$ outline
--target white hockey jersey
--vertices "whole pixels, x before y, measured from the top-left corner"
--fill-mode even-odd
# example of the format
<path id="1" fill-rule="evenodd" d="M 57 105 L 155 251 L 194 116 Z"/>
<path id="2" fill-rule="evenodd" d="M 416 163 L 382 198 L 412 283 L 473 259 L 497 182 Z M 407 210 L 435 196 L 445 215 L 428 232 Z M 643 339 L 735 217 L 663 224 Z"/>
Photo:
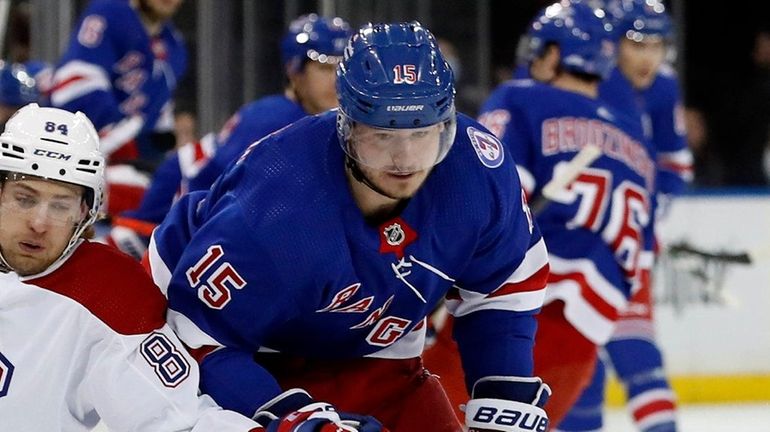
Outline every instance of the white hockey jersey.
<path id="1" fill-rule="evenodd" d="M 231 411 L 222 410 L 206 395 L 198 396 L 199 371 L 196 364 L 163 319 L 164 302 L 157 303 L 140 288 L 123 296 L 113 295 L 123 290 L 81 282 L 109 269 L 100 269 L 97 262 L 85 278 L 73 276 L 68 267 L 85 269 L 76 265 L 96 256 L 115 258 L 112 253 L 104 254 L 106 246 L 84 242 L 62 267 L 50 274 L 23 283 L 16 274 L 0 274 L 0 430 L 18 432 L 90 431 L 100 420 L 112 431 L 239 431 L 261 430 L 256 423 Z M 125 273 L 115 278 L 113 286 L 124 288 L 131 284 L 119 278 Z M 68 291 L 61 292 L 61 280 L 67 280 Z M 104 278 L 96 277 L 97 283 L 102 283 Z M 98 298 L 102 304 L 93 303 Z M 125 311 L 108 314 L 121 309 Z"/>

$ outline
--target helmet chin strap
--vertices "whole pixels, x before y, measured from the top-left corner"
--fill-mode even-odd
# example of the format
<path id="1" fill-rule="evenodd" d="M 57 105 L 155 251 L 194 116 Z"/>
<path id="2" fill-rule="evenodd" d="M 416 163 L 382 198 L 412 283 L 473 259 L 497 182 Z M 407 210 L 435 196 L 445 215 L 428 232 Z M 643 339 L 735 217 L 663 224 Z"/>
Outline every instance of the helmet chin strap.
<path id="1" fill-rule="evenodd" d="M 0 273 L 8 273 L 14 271 L 12 267 L 10 265 L 6 260 L 2 253 L 2 251 L 0 251 Z"/>
<path id="2" fill-rule="evenodd" d="M 346 161 L 345 163 L 347 168 L 350 169 L 351 173 L 356 181 L 363 184 L 373 191 L 381 195 L 394 200 L 401 201 L 402 199 L 391 195 L 384 191 L 380 188 L 371 182 L 362 171 L 356 161 L 350 157 L 346 155 Z"/>

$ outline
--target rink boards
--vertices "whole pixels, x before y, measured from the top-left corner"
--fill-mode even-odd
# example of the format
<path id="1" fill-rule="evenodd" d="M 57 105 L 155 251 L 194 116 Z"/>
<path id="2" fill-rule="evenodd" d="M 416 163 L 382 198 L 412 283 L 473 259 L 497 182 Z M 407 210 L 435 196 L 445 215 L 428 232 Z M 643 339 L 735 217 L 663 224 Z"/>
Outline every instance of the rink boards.
<path id="1" fill-rule="evenodd" d="M 658 232 L 662 247 L 655 271 L 656 335 L 664 352 L 666 367 L 681 402 L 770 401 L 770 193 L 743 190 L 688 194 L 673 201 L 659 225 Z M 615 382 L 610 388 L 611 401 L 622 401 L 620 387 Z"/>

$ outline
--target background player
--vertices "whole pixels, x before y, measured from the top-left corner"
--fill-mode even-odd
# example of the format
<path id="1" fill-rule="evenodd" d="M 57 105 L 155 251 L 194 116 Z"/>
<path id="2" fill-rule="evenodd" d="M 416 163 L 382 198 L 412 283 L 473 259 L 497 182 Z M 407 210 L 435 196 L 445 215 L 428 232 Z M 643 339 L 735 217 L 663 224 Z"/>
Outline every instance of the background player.
<path id="1" fill-rule="evenodd" d="M 35 77 L 34 71 L 28 70 L 24 64 L 14 63 L 9 63 L 0 61 L 0 129 L 3 129 L 7 121 L 19 108 L 30 103 L 35 103 L 39 101 L 40 94 L 38 88 L 38 83 Z"/>
<path id="2" fill-rule="evenodd" d="M 187 68 L 187 52 L 184 42 L 170 20 L 180 7 L 182 0 L 92 0 L 83 12 L 54 73 L 50 99 L 51 105 L 73 112 L 78 110 L 85 113 L 93 122 L 100 134 L 102 149 L 110 165 L 107 171 L 108 189 L 105 211 L 111 216 L 125 210 L 136 208 L 149 181 L 149 175 L 162 160 L 165 152 L 175 147 L 176 143 L 173 133 L 173 93 Z"/>
<path id="3" fill-rule="evenodd" d="M 555 390 L 548 407 L 552 421 L 557 425 L 589 381 L 594 368 L 597 348 L 609 339 L 620 311 L 624 310 L 639 268 L 639 256 L 644 243 L 644 231 L 650 219 L 650 198 L 655 182 L 654 164 L 639 124 L 598 100 L 598 83 L 609 75 L 614 60 L 611 36 L 604 24 L 602 11 L 593 9 L 586 4 L 563 1 L 543 9 L 532 22 L 528 33 L 530 74 L 535 80 L 510 81 L 494 91 L 482 108 L 481 121 L 501 138 L 513 155 L 525 190 L 533 200 L 540 200 L 544 184 L 562 174 L 565 164 L 585 146 L 598 146 L 603 154 L 566 188 L 560 191 L 536 218 L 548 247 L 551 267 L 544 309 L 538 317 L 538 330 L 535 354 L 535 369 Z"/>
<path id="4" fill-rule="evenodd" d="M 170 22 L 183 0 L 93 0 L 84 11 L 54 74 L 51 104 L 71 111 L 80 110 L 89 116 L 100 133 L 104 153 L 110 162 L 143 160 L 149 162 L 157 161 L 165 151 L 175 146 L 170 140 L 173 115 L 172 94 L 187 67 L 187 52 L 180 35 Z"/>
<path id="5" fill-rule="evenodd" d="M 344 410 L 374 415 L 393 431 L 456 431 L 461 429 L 436 378 L 421 366 L 426 316 L 445 295 L 456 320 L 456 334 L 474 397 L 467 405 L 466 427 L 499 431 L 546 430 L 548 421 L 542 408 L 549 389 L 531 374 L 535 315 L 540 308 L 548 267 L 545 248 L 526 206 L 512 162 L 497 139 L 470 118 L 455 114 L 453 76 L 431 33 L 418 23 L 364 25 L 350 40 L 336 75 L 340 109 L 302 120 L 253 144 L 216 182 L 211 190 L 187 193 L 153 234 L 149 252 L 152 276 L 167 293 L 182 340 L 197 350 L 203 372 L 202 388 L 223 405 L 246 414 L 287 388 L 300 387 Z M 512 419 L 502 412 L 511 409 L 528 415 Z"/>
<path id="6" fill-rule="evenodd" d="M 198 396 L 198 367 L 165 322 L 166 301 L 138 263 L 108 247 L 82 238 L 98 215 L 104 188 L 104 159 L 98 149 L 98 135 L 85 115 L 28 104 L 9 120 L 0 140 L 4 149 L 0 156 L 0 258 L 3 272 L 0 276 L 0 318 L 4 335 L 0 347 L 0 412 L 4 430 L 90 431 L 100 419 L 113 430 L 248 431 L 257 428 L 257 424 L 235 413 L 221 410 L 208 396 Z"/>
<path id="7" fill-rule="evenodd" d="M 144 253 L 152 231 L 168 212 L 173 201 L 180 195 L 190 190 L 205 190 L 210 188 L 216 178 L 251 144 L 260 138 L 309 114 L 314 115 L 337 106 L 337 99 L 334 84 L 336 66 L 341 58 L 343 49 L 352 32 L 348 24 L 340 18 L 326 18 L 313 14 L 300 16 L 291 23 L 281 42 L 282 61 L 287 81 L 284 93 L 265 97 L 244 106 L 229 119 L 219 134 L 208 134 L 198 142 L 188 144 L 180 148 L 164 161 L 156 173 L 138 208 L 124 212 L 113 220 L 109 241 L 125 252 L 139 259 Z"/>
<path id="8" fill-rule="evenodd" d="M 636 117 L 644 124 L 657 159 L 656 195 L 653 202 L 658 205 L 653 220 L 663 211 L 659 205 L 684 190 L 692 175 L 692 155 L 687 147 L 678 80 L 671 66 L 665 62 L 670 52 L 673 35 L 672 23 L 663 5 L 655 1 L 641 0 L 620 0 L 609 2 L 606 7 L 617 34 L 618 52 L 618 66 L 600 88 L 600 97 L 619 109 Z M 616 371 L 628 394 L 628 405 L 637 428 L 642 431 L 666 432 L 676 430 L 675 409 L 675 397 L 667 380 L 660 350 L 656 345 L 652 315 L 651 277 L 646 273 L 637 285 L 629 306 L 621 315 L 616 329 L 610 341 L 605 347 L 606 359 Z M 559 427 L 562 431 L 592 431 L 601 429 L 604 397 L 604 362 L 599 360 L 592 383 Z M 650 271 L 656 246 L 654 242 L 654 224 L 650 223 L 650 248 L 645 253 L 645 264 Z"/>

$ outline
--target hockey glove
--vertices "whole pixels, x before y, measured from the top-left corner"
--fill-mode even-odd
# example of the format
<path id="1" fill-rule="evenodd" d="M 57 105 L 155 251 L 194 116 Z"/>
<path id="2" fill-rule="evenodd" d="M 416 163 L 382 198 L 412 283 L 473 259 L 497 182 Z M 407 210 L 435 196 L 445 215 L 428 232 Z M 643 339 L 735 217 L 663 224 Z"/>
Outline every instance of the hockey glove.
<path id="1" fill-rule="evenodd" d="M 465 411 L 466 417 L 465 424 L 469 432 L 546 432 L 548 428 L 548 417 L 543 408 L 551 393 L 550 388 L 538 377 L 523 377 L 492 376 L 479 379 L 474 385 L 471 400 L 467 403 Z"/>
<path id="2" fill-rule="evenodd" d="M 138 233 L 130 228 L 122 226 L 113 226 L 109 233 L 105 239 L 106 243 L 116 248 L 126 254 L 134 258 L 138 261 L 142 259 L 147 249 L 147 245 L 150 239 L 141 237 Z"/>
<path id="3" fill-rule="evenodd" d="M 279 395 L 259 408 L 253 419 L 265 428 L 267 432 L 388 432 L 374 417 L 337 412 L 333 406 L 327 403 L 313 401 L 308 393 L 300 389 L 291 389 Z"/>

